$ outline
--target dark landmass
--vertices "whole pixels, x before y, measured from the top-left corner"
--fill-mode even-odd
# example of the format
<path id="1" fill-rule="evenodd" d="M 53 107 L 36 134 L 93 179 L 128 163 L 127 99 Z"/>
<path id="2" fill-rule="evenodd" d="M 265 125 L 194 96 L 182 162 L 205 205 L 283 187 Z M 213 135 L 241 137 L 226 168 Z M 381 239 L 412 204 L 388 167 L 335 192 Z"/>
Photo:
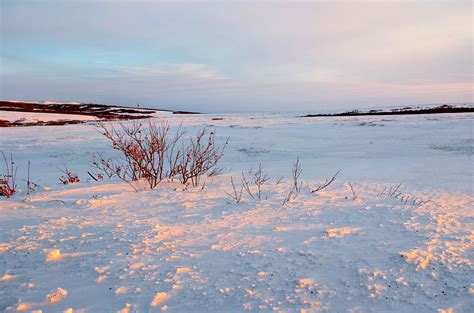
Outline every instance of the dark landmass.
<path id="1" fill-rule="evenodd" d="M 12 121 L 4 120 L 0 119 L 0 127 L 14 127 L 35 126 L 59 126 L 73 124 L 79 124 L 87 122 L 88 121 L 78 120 L 66 120 L 44 121 L 37 121 L 31 122 L 20 120 L 15 121 L 11 122 Z"/>
<path id="2" fill-rule="evenodd" d="M 186 111 L 173 111 L 173 114 L 202 114 L 198 112 Z"/>
<path id="3" fill-rule="evenodd" d="M 42 113 L 71 114 L 93 116 L 98 118 L 107 120 L 112 119 L 136 119 L 149 117 L 154 113 L 158 111 L 167 111 L 165 110 L 161 110 L 142 108 L 136 108 L 120 106 L 99 104 L 72 104 L 66 103 L 48 104 L 36 103 L 20 102 L 0 101 L 0 110 L 7 111 L 14 111 L 27 112 Z"/>
<path id="4" fill-rule="evenodd" d="M 382 115 L 405 115 L 428 114 L 455 113 L 463 113 L 474 112 L 474 107 L 464 106 L 454 106 L 445 104 L 436 107 L 426 108 L 420 108 L 406 107 L 398 109 L 393 109 L 389 111 L 379 110 L 360 111 L 356 110 L 348 112 L 339 113 L 333 114 L 309 114 L 299 117 L 336 117 L 359 116 Z"/>
<path id="5" fill-rule="evenodd" d="M 93 116 L 99 120 L 111 121 L 116 120 L 126 120 L 151 118 L 155 112 L 169 112 L 175 114 L 200 114 L 197 112 L 173 111 L 169 110 L 132 107 L 88 103 L 82 104 L 60 103 L 54 103 L 50 104 L 10 101 L 0 101 L 0 111 L 11 111 L 37 113 L 72 114 L 77 115 Z M 90 122 L 83 120 L 72 120 L 66 119 L 51 121 L 36 121 L 34 122 L 22 120 L 13 121 L 15 122 L 0 119 L 0 127 L 40 126 L 49 126 L 84 123 Z"/>

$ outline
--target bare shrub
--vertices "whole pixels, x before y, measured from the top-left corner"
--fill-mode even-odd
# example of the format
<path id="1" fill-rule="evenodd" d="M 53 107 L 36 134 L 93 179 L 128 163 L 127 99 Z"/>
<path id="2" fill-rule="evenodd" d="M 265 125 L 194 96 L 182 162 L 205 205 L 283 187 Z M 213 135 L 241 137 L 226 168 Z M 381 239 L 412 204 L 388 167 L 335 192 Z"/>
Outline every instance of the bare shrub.
<path id="1" fill-rule="evenodd" d="M 195 136 L 190 138 L 189 146 L 183 148 L 182 161 L 177 167 L 176 171 L 177 171 L 180 182 L 185 185 L 190 183 L 194 187 L 199 185 L 201 177 L 205 174 L 211 175 L 215 175 L 216 166 L 224 154 L 224 150 L 228 142 L 228 139 L 223 146 L 219 147 L 215 145 L 215 132 L 202 129 Z"/>
<path id="2" fill-rule="evenodd" d="M 262 192 L 262 188 L 265 183 L 269 180 L 269 177 L 265 174 L 263 173 L 263 169 L 261 163 L 260 163 L 258 168 L 253 175 L 249 178 L 248 179 L 242 171 L 242 183 L 244 190 L 252 197 L 250 198 L 261 200 Z M 254 191 L 253 193 L 252 189 L 256 189 L 255 193 Z M 255 186 L 255 188 L 251 187 Z"/>
<path id="3" fill-rule="evenodd" d="M 78 175 L 71 170 L 66 167 L 63 170 L 62 168 L 63 175 L 59 177 L 59 179 L 62 183 L 66 185 L 80 182 Z"/>
<path id="4" fill-rule="evenodd" d="M 118 150 L 122 156 L 121 160 L 108 159 L 99 154 L 95 154 L 92 164 L 99 172 L 111 178 L 115 176 L 129 183 L 144 179 L 152 190 L 164 179 L 172 180 L 176 178 L 185 185 L 198 186 L 201 178 L 204 174 L 213 175 L 218 174 L 217 165 L 223 155 L 227 142 L 222 146 L 215 146 L 215 132 L 202 129 L 194 136 L 190 137 L 188 143 L 183 139 L 185 132 L 180 127 L 172 134 L 169 124 L 165 122 L 158 126 L 150 121 L 145 128 L 142 123 L 135 122 L 130 126 L 120 123 L 118 128 L 99 123 L 99 132 L 107 138 L 112 144 L 113 149 Z"/>
<path id="5" fill-rule="evenodd" d="M 9 161 L 3 151 L 2 154 L 5 166 L 5 170 L 0 176 L 0 195 L 8 198 L 12 197 L 17 191 L 16 178 L 17 171 L 17 167 L 12 155 L 11 153 Z"/>
<path id="6" fill-rule="evenodd" d="M 299 178 L 302 172 L 302 168 L 298 157 L 294 163 L 293 162 L 292 173 L 293 183 L 293 187 L 296 192 L 300 192 L 301 190 L 302 185 L 302 181 L 299 180 Z"/>
<path id="7" fill-rule="evenodd" d="M 335 180 L 337 176 L 340 172 L 342 170 L 338 170 L 332 177 L 332 178 L 326 180 L 325 182 L 314 189 L 309 188 L 311 193 L 316 193 L 323 190 L 324 189 L 331 185 Z"/>
<path id="8" fill-rule="evenodd" d="M 172 139 L 169 138 L 170 126 L 164 123 L 159 127 L 149 121 L 147 129 L 140 122 L 135 122 L 130 126 L 120 123 L 117 130 L 112 124 L 109 128 L 103 123 L 99 123 L 99 127 L 101 134 L 111 141 L 113 149 L 120 151 L 123 157 L 122 162 L 104 158 L 99 154 L 95 155 L 96 160 L 93 160 L 93 166 L 100 170 L 110 178 L 115 176 L 127 182 L 136 181 L 142 178 L 146 180 L 151 188 L 155 188 L 164 177 L 164 175 L 173 175 L 173 173 L 166 173 L 164 169 L 165 168 L 166 156 L 168 150 L 173 148 L 184 133 L 178 130 Z M 175 158 L 179 159 L 180 155 Z"/>
<path id="9" fill-rule="evenodd" d="M 297 195 L 301 190 L 303 182 L 299 180 L 300 174 L 301 176 L 302 170 L 301 163 L 299 162 L 299 158 L 297 158 L 292 167 L 292 187 L 287 195 L 284 199 L 282 203 L 282 207 L 288 203 L 292 200 L 296 198 Z"/>

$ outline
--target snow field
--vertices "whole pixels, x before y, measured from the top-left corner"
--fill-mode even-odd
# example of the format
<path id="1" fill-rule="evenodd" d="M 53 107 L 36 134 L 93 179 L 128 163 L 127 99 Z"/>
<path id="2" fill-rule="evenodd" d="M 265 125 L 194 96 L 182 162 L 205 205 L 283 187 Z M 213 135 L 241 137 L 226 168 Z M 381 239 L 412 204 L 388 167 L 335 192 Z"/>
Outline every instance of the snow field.
<path id="1" fill-rule="evenodd" d="M 177 183 L 163 183 L 155 190 L 136 193 L 127 185 L 120 183 L 84 183 L 37 193 L 24 201 L 10 200 L 0 202 L 2 227 L 0 261 L 4 270 L 0 305 L 4 311 L 38 310 L 60 312 L 71 308 L 76 312 L 141 312 L 145 311 L 196 312 L 274 311 L 281 312 L 394 312 L 411 311 L 430 312 L 450 308 L 457 312 L 468 312 L 472 304 L 474 288 L 472 284 L 473 196 L 466 194 L 437 193 L 429 190 L 411 196 L 431 200 L 419 206 L 404 204 L 398 199 L 379 196 L 384 186 L 371 184 L 354 184 L 358 196 L 354 201 L 347 185 L 337 183 L 316 195 L 304 191 L 286 206 L 280 206 L 290 186 L 288 182 L 276 185 L 273 179 L 264 189 L 265 200 L 257 201 L 246 196 L 241 204 L 231 203 L 223 191 L 230 188 L 228 175 L 213 179 L 202 191 L 198 188 L 185 190 Z"/>

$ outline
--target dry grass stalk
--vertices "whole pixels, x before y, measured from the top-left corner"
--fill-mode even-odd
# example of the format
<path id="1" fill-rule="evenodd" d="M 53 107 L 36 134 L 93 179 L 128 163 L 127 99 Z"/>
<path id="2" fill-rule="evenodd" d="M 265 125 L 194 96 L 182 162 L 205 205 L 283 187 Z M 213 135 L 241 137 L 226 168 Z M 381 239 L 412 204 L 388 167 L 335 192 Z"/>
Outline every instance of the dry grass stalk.
<path id="1" fill-rule="evenodd" d="M 249 178 L 248 179 L 242 171 L 242 184 L 245 191 L 249 194 L 251 198 L 261 200 L 262 196 L 262 188 L 265 183 L 269 180 L 269 177 L 265 174 L 263 173 L 263 169 L 261 163 L 260 163 L 258 168 L 253 175 Z M 254 191 L 253 193 L 252 189 L 256 189 L 255 193 Z M 257 188 L 251 188 L 255 186 Z"/>

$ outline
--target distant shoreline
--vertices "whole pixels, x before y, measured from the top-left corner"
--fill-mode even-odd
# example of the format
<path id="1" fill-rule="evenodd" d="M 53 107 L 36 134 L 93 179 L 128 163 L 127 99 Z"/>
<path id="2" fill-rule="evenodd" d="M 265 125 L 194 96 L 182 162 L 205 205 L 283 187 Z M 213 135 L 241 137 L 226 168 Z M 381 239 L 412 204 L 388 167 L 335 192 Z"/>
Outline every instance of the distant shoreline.
<path id="1" fill-rule="evenodd" d="M 87 103 L 50 103 L 11 101 L 0 101 L 0 111 L 20 112 L 31 113 L 62 114 L 67 118 L 53 121 L 25 121 L 21 119 L 12 121 L 0 119 L 0 127 L 44 126 L 59 126 L 69 124 L 78 124 L 90 122 L 90 120 L 74 119 L 68 119 L 67 115 L 77 115 L 93 117 L 99 120 L 109 121 L 120 120 L 146 119 L 152 117 L 155 112 L 169 112 L 173 114 L 201 114 L 197 112 L 177 111 L 162 109 L 156 109 L 136 107 L 130 107 L 115 105 L 111 105 Z"/>
<path id="2" fill-rule="evenodd" d="M 399 109 L 393 109 L 389 111 L 377 110 L 361 111 L 355 110 L 347 112 L 340 113 L 326 114 L 309 114 L 298 117 L 339 117 L 362 116 L 377 116 L 384 115 L 382 116 L 391 115 L 406 115 L 429 114 L 435 114 L 458 113 L 470 113 L 474 112 L 474 107 L 445 105 L 441 105 L 436 107 L 430 108 L 418 108 L 406 107 Z"/>

